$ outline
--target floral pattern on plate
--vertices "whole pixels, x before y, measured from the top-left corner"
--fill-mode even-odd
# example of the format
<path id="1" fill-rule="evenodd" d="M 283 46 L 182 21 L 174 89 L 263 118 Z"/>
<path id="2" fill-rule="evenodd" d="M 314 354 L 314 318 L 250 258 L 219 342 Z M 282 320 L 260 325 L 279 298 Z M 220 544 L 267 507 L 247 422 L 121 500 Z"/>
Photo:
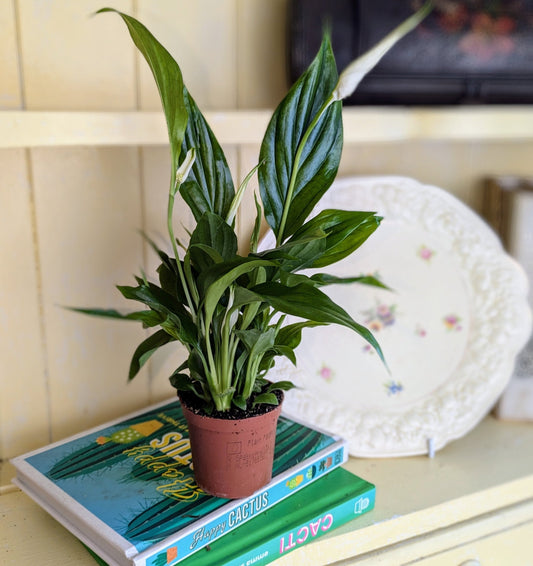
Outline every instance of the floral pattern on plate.
<path id="1" fill-rule="evenodd" d="M 347 277 L 362 273 L 379 273 L 388 290 L 365 285 L 333 285 L 323 289 L 357 321 L 372 327 L 387 362 L 386 368 L 377 355 L 368 355 L 363 339 L 346 328 L 334 326 L 305 329 L 298 351 L 296 369 L 281 359 L 270 379 L 292 379 L 300 388 L 288 392 L 284 404 L 287 413 L 307 419 L 348 439 L 351 454 L 355 456 L 401 456 L 427 453 L 429 438 L 435 451 L 468 431 L 490 410 L 510 378 L 516 355 L 531 333 L 531 318 L 527 298 L 527 279 L 523 270 L 504 251 L 498 238 L 476 214 L 446 191 L 402 177 L 354 177 L 337 180 L 317 211 L 327 208 L 376 211 L 384 220 L 379 228 L 354 254 L 331 268 L 331 275 Z"/>

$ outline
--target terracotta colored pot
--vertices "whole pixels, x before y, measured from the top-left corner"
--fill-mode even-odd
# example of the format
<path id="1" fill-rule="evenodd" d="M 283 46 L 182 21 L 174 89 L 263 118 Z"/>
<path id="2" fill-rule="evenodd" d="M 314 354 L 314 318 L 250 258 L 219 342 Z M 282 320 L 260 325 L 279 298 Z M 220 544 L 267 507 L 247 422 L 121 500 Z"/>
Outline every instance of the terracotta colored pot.
<path id="1" fill-rule="evenodd" d="M 278 417 L 281 411 L 281 405 L 275 406 L 268 412 L 260 415 L 238 420 L 216 418 L 197 414 L 188 408 L 184 401 L 180 399 L 185 417 L 188 424 L 195 480 L 199 487 L 208 493 L 219 497 L 231 499 L 246 497 L 251 495 L 270 481 L 272 477 L 273 460 Z"/>

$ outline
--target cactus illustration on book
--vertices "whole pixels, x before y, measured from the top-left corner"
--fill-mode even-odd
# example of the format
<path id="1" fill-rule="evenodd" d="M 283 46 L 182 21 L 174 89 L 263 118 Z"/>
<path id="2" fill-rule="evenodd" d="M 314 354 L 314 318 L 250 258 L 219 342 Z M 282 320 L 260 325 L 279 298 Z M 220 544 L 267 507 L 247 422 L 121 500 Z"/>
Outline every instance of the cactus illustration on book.
<path id="1" fill-rule="evenodd" d="M 156 432 L 163 433 L 176 429 L 176 423 L 180 423 L 185 426 L 182 414 L 179 409 L 167 410 L 168 421 L 162 422 L 157 417 L 157 411 L 147 415 L 122 423 L 121 428 L 106 435 L 99 436 L 96 440 L 66 456 L 54 464 L 47 474 L 50 479 L 57 480 L 88 474 L 112 466 L 128 457 L 124 452 L 126 447 L 132 447 L 145 442 L 148 437 Z"/>
<path id="2" fill-rule="evenodd" d="M 156 420 L 151 420 L 142 423 L 130 425 L 131 426 L 112 433 L 109 437 L 101 436 L 96 439 L 97 444 L 102 445 L 110 441 L 119 444 L 128 444 L 145 438 L 160 429 L 164 424 Z"/>

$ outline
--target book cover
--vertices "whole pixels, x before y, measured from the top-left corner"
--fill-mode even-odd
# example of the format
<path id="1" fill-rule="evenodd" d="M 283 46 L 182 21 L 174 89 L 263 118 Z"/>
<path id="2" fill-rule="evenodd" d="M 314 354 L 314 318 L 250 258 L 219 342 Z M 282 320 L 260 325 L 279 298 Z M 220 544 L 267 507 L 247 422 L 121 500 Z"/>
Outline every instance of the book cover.
<path id="1" fill-rule="evenodd" d="M 15 483 L 103 559 L 113 566 L 133 565 L 152 566 L 163 564 L 175 564 L 342 464 L 347 458 L 347 447 L 344 441 L 306 424 L 282 415 L 277 428 L 272 482 L 251 497 L 239 500 L 226 500 L 207 495 L 196 486 L 191 468 L 191 456 L 186 424 L 179 402 L 174 399 L 16 458 L 12 462 L 17 471 Z"/>
<path id="2" fill-rule="evenodd" d="M 313 541 L 374 508 L 376 486 L 340 467 L 307 486 L 290 498 L 270 508 L 213 543 L 185 559 L 180 566 L 259 566 L 264 565 L 300 547 Z M 100 566 L 107 566 L 98 556 L 91 552 Z M 167 564 L 161 559 L 161 566 Z"/>

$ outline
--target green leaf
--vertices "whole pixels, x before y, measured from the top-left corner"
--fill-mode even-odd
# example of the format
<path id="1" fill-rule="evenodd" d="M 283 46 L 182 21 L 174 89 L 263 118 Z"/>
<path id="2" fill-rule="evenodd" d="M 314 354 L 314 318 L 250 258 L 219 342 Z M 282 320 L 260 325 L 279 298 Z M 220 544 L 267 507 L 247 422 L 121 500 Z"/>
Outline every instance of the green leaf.
<path id="1" fill-rule="evenodd" d="M 349 255 L 363 244 L 368 238 L 379 226 L 382 218 L 371 212 L 328 209 L 321 212 L 302 226 L 290 239 L 288 243 L 297 243 L 301 240 L 305 241 L 314 234 L 326 234 L 325 241 L 322 248 L 317 247 L 317 252 L 314 259 L 310 258 L 304 267 L 320 268 L 336 263 Z"/>
<path id="2" fill-rule="evenodd" d="M 214 262 L 227 261 L 232 259 L 236 256 L 238 247 L 237 238 L 232 228 L 219 216 L 210 212 L 206 212 L 199 220 L 196 227 L 191 236 L 189 248 L 193 265 L 200 271 L 208 268 Z M 207 262 L 203 253 L 199 255 L 198 250 L 203 250 L 211 257 Z M 209 249 L 214 250 L 214 254 L 209 253 Z"/>
<path id="3" fill-rule="evenodd" d="M 149 358 L 161 347 L 175 340 L 173 337 L 163 330 L 159 330 L 150 336 L 138 346 L 133 355 L 130 365 L 129 375 L 128 379 L 131 380 L 136 376 L 139 371 Z"/>
<path id="4" fill-rule="evenodd" d="M 253 401 L 253 406 L 255 406 L 259 404 L 263 404 L 278 405 L 279 403 L 278 397 L 273 393 L 263 393 L 261 394 L 256 396 Z"/>
<path id="5" fill-rule="evenodd" d="M 192 260 L 191 263 L 199 273 L 209 268 L 214 264 L 221 263 L 225 260 L 216 249 L 208 245 L 197 243 L 189 246 L 187 257 Z"/>
<path id="6" fill-rule="evenodd" d="M 272 351 L 267 352 L 264 357 L 265 360 L 272 360 L 277 356 L 282 356 L 288 358 L 290 362 L 294 365 L 297 363 L 296 356 L 293 348 L 283 345 L 275 345 Z M 267 368 L 270 369 L 271 365 Z"/>
<path id="7" fill-rule="evenodd" d="M 237 396 L 235 396 L 232 400 L 233 405 L 244 411 L 246 411 L 247 407 L 247 400 L 241 395 Z"/>
<path id="8" fill-rule="evenodd" d="M 235 284 L 234 287 L 234 295 L 233 308 L 239 308 L 242 313 L 242 318 L 240 324 L 240 328 L 243 330 L 247 329 L 253 322 L 257 315 L 268 307 L 266 303 L 262 303 L 262 299 L 257 295 L 245 287 Z M 254 275 L 255 285 L 265 281 L 265 278 L 261 275 L 264 274 L 264 269 L 260 268 Z M 244 305 L 245 309 L 241 309 Z"/>
<path id="9" fill-rule="evenodd" d="M 284 313 L 306 319 L 313 322 L 327 324 L 338 324 L 346 327 L 354 331 L 366 340 L 376 351 L 383 362 L 384 360 L 383 354 L 379 345 L 370 331 L 358 323 L 341 307 L 331 300 L 328 296 L 318 289 L 310 285 L 302 284 L 292 287 L 288 287 L 272 281 L 255 286 L 252 290 L 259 295 L 275 309 Z"/>
<path id="10" fill-rule="evenodd" d="M 125 298 L 142 302 L 157 312 L 165 315 L 165 323 L 171 323 L 178 333 L 180 341 L 184 343 L 193 345 L 197 344 L 197 329 L 192 319 L 190 314 L 176 298 L 155 285 L 150 283 L 141 285 L 137 287 L 123 286 L 116 286 Z"/>
<path id="11" fill-rule="evenodd" d="M 178 299 L 179 303 L 186 304 L 187 298 L 180 278 L 178 265 L 176 259 L 169 257 L 165 252 L 156 249 L 162 263 L 156 268 L 156 272 L 158 273 L 160 286 L 166 292 Z"/>
<path id="12" fill-rule="evenodd" d="M 159 276 L 159 282 L 162 289 L 173 296 L 180 296 L 184 299 L 183 294 L 178 292 L 181 286 L 177 272 L 170 264 L 170 257 L 168 262 L 165 261 L 160 264 L 156 270 Z"/>
<path id="13" fill-rule="evenodd" d="M 323 286 L 335 284 L 348 284 L 357 283 L 377 287 L 386 290 L 392 291 L 392 289 L 386 285 L 376 277 L 371 275 L 365 275 L 349 277 L 339 277 L 322 273 L 311 275 L 310 279 L 319 286 Z"/>
<path id="14" fill-rule="evenodd" d="M 285 353 L 282 346 L 271 351 L 265 353 L 261 360 L 261 362 L 259 365 L 259 370 L 258 372 L 259 376 L 263 376 L 267 375 L 269 371 L 273 368 L 275 363 L 274 358 L 278 356 L 285 356 L 290 359 L 293 364 L 296 365 L 296 360 L 294 356 L 294 352 L 292 352 L 292 357 L 290 353 L 291 352 Z"/>
<path id="15" fill-rule="evenodd" d="M 114 309 L 87 308 L 65 307 L 69 310 L 85 314 L 107 318 L 138 321 L 142 322 L 144 326 L 149 327 L 157 326 L 164 319 L 159 313 L 152 311 L 141 311 L 129 313 L 121 313 Z"/>
<path id="16" fill-rule="evenodd" d="M 167 124 L 171 155 L 171 189 L 174 185 L 176 171 L 178 167 L 181 148 L 183 143 L 188 120 L 187 108 L 184 96 L 184 85 L 180 68 L 170 54 L 158 41 L 146 27 L 134 18 L 112 8 L 103 8 L 96 13 L 114 12 L 120 15 L 126 24 L 133 41 L 147 62 L 151 70 L 158 88 Z"/>
<path id="17" fill-rule="evenodd" d="M 181 391 L 194 391 L 196 394 L 196 391 L 189 375 L 181 372 L 175 371 L 169 378 L 170 383 L 176 390 Z"/>
<path id="18" fill-rule="evenodd" d="M 189 93 L 185 90 L 185 105 L 189 116 L 183 144 L 183 150 L 193 147 L 196 149 L 196 158 L 187 178 L 180 188 L 180 192 L 188 205 L 197 221 L 208 211 L 226 219 L 236 193 L 231 175 L 224 153 L 211 129 Z"/>
<path id="19" fill-rule="evenodd" d="M 299 284 L 303 284 L 315 286 L 319 287 L 320 285 L 314 281 L 308 276 L 302 273 L 292 273 L 280 270 L 279 275 L 279 282 L 284 285 L 289 287 L 293 287 Z"/>
<path id="20" fill-rule="evenodd" d="M 285 381 L 272 382 L 269 386 L 268 389 L 269 392 L 277 390 L 288 391 L 295 388 L 296 387 L 292 382 L 283 380 Z"/>
<path id="21" fill-rule="evenodd" d="M 276 345 L 283 345 L 294 349 L 298 347 L 301 341 L 301 333 L 304 328 L 310 328 L 323 325 L 323 323 L 312 321 L 303 321 L 284 326 L 280 330 L 276 338 Z"/>
<path id="22" fill-rule="evenodd" d="M 276 335 L 276 329 L 272 327 L 265 331 L 258 329 L 254 329 L 236 332 L 237 336 L 243 341 L 249 353 L 248 360 L 248 365 L 243 385 L 242 392 L 245 397 L 249 397 L 254 388 L 258 367 L 265 353 L 273 349 Z"/>
<path id="23" fill-rule="evenodd" d="M 234 296 L 233 307 L 236 308 L 256 302 L 261 302 L 262 299 L 256 294 L 248 288 L 237 285 L 235 285 L 234 290 Z"/>
<path id="24" fill-rule="evenodd" d="M 258 329 L 251 329 L 242 331 L 238 330 L 236 332 L 237 336 L 239 337 L 250 353 L 250 357 L 252 358 L 262 354 L 270 349 L 274 347 L 276 332 L 274 328 L 270 328 L 265 331 Z"/>
<path id="25" fill-rule="evenodd" d="M 304 321 L 287 325 L 281 328 L 276 337 L 274 348 L 275 355 L 280 355 L 289 359 L 294 366 L 297 362 L 295 354 L 295 350 L 299 345 L 301 341 L 301 333 L 304 328 L 310 328 L 323 325 L 323 323 L 319 323 L 312 321 Z"/>
<path id="26" fill-rule="evenodd" d="M 294 272 L 311 267 L 318 258 L 322 257 L 326 249 L 326 233 L 320 230 L 317 230 L 312 233 L 306 234 L 306 236 L 296 239 L 291 239 L 281 246 L 273 250 L 268 250 L 260 254 L 264 259 L 269 259 L 276 260 L 283 270 L 287 272 Z"/>
<path id="27" fill-rule="evenodd" d="M 250 242 L 250 249 L 253 254 L 257 251 L 260 235 L 263 215 L 261 207 L 256 195 L 254 192 L 254 196 L 256 211 L 256 217 L 253 230 L 251 235 Z"/>
<path id="28" fill-rule="evenodd" d="M 196 379 L 182 371 L 188 367 L 188 360 L 187 360 L 177 368 L 169 378 L 170 384 L 178 391 L 189 391 L 202 400 L 207 403 L 209 403 L 210 397 L 205 388 L 205 384 L 200 380 Z"/>
<path id="29" fill-rule="evenodd" d="M 329 187 L 336 176 L 342 150 L 342 123 L 340 102 L 331 103 L 330 96 L 337 82 L 337 70 L 329 38 L 325 36 L 317 55 L 309 67 L 293 86 L 275 111 L 267 128 L 260 150 L 259 185 L 265 216 L 276 237 L 278 244 L 282 242 L 302 225 L 314 206 Z"/>
<path id="30" fill-rule="evenodd" d="M 240 257 L 235 260 L 222 264 L 218 264 L 212 268 L 204 280 L 205 290 L 205 295 L 204 308 L 206 329 L 210 326 L 213 314 L 216 307 L 223 294 L 236 279 L 255 270 L 259 267 L 272 265 L 272 262 L 259 259 L 244 257 Z"/>

